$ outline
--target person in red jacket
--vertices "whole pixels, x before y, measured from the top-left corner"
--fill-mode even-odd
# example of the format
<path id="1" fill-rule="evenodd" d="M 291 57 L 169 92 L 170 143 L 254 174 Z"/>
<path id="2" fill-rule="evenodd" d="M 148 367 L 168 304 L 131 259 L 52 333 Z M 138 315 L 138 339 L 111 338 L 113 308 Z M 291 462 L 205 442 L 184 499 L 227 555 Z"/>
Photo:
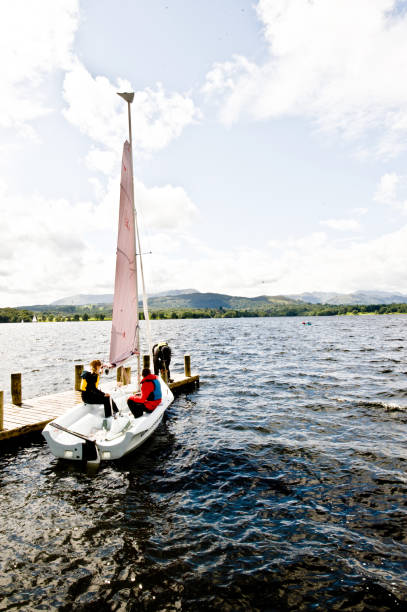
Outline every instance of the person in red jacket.
<path id="1" fill-rule="evenodd" d="M 151 373 L 150 369 L 146 368 L 142 370 L 141 393 L 129 397 L 127 401 L 128 406 L 134 417 L 138 418 L 142 416 L 144 412 L 149 413 L 153 412 L 156 407 L 161 403 L 162 397 L 161 385 L 157 376 Z"/>

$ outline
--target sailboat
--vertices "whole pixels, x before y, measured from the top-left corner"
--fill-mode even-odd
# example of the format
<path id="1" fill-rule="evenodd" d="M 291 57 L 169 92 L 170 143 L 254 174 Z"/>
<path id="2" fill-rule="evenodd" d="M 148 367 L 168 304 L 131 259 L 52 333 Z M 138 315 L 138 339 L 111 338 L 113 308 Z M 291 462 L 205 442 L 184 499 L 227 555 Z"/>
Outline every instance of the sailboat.
<path id="1" fill-rule="evenodd" d="M 32 317 L 32 322 L 38 322 L 37 319 L 36 315 L 34 313 L 33 319 Z"/>
<path id="2" fill-rule="evenodd" d="M 110 429 L 106 431 L 103 405 L 80 404 L 69 410 L 63 415 L 47 424 L 42 433 L 46 440 L 51 451 L 56 457 L 79 461 L 84 460 L 97 463 L 101 460 L 112 460 L 117 459 L 133 451 L 148 439 L 160 424 L 166 410 L 174 398 L 172 393 L 163 379 L 159 378 L 162 394 L 161 403 L 150 413 L 136 419 L 128 409 L 127 398 L 134 393 L 134 385 L 126 385 L 115 389 L 111 394 L 119 409 L 119 415 L 113 421 Z M 138 387 L 140 389 L 140 342 L 138 277 L 140 272 L 142 284 L 144 319 L 150 358 L 152 363 L 152 346 L 141 250 L 134 199 L 132 147 L 131 114 L 130 106 L 134 97 L 134 93 L 118 93 L 128 103 L 129 141 L 124 141 L 121 171 L 119 217 L 112 324 L 109 362 L 106 366 L 107 371 L 116 368 L 133 359 L 137 359 Z"/>

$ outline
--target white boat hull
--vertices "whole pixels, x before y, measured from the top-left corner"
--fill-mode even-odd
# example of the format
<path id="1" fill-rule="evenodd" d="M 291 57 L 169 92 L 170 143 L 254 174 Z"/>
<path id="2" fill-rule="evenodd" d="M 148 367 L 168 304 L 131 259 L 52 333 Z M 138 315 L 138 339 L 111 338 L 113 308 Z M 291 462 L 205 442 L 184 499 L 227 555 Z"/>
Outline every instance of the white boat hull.
<path id="1" fill-rule="evenodd" d="M 111 430 L 107 431 L 103 428 L 104 416 L 104 409 L 102 405 L 81 404 L 73 408 L 47 425 L 42 433 L 51 451 L 56 457 L 78 461 L 89 460 L 89 444 L 83 439 L 53 426 L 53 423 L 64 428 L 81 435 L 91 440 L 90 446 L 94 448 L 95 444 L 101 460 L 111 460 L 118 459 L 131 452 L 145 442 L 159 426 L 166 410 L 174 398 L 172 393 L 166 384 L 159 378 L 162 391 L 162 403 L 150 414 L 145 414 L 141 417 L 135 419 L 127 407 L 127 398 L 133 393 L 133 386 L 122 387 L 112 395 L 120 411 L 118 418 L 113 420 Z"/>

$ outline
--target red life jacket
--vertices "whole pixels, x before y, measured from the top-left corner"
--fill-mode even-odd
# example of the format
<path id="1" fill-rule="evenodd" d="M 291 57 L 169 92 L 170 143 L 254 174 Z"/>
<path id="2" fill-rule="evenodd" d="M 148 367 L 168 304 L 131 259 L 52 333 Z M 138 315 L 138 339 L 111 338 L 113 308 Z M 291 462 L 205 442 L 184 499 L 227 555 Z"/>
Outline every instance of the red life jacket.
<path id="1" fill-rule="evenodd" d="M 141 397 L 135 396 L 130 397 L 131 400 L 137 403 L 143 403 L 146 407 L 151 412 L 161 403 L 162 399 L 162 395 L 161 386 L 157 376 L 153 374 L 151 374 L 142 379 L 141 384 Z"/>

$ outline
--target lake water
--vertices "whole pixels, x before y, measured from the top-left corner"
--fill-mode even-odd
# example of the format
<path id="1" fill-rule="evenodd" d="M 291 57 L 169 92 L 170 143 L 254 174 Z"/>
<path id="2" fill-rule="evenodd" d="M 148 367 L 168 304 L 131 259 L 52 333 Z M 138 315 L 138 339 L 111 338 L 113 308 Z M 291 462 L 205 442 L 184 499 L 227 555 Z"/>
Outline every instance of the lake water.
<path id="1" fill-rule="evenodd" d="M 403 610 L 407 600 L 407 317 L 402 316 L 312 317 L 312 325 L 302 325 L 300 318 L 235 319 L 153 321 L 154 339 L 168 341 L 174 349 L 173 369 L 181 371 L 184 352 L 191 355 L 193 367 L 202 376 L 199 390 L 176 399 L 162 425 L 145 445 L 121 461 L 103 464 L 95 476 L 88 475 L 80 466 L 56 460 L 38 436 L 17 446 L 3 446 L 0 455 L 1 512 L 0 533 L 0 610 L 278 610 Z M 109 322 L 0 324 L 1 388 L 8 393 L 10 372 L 23 372 L 23 397 L 72 388 L 74 364 L 107 357 L 110 329 Z"/>

